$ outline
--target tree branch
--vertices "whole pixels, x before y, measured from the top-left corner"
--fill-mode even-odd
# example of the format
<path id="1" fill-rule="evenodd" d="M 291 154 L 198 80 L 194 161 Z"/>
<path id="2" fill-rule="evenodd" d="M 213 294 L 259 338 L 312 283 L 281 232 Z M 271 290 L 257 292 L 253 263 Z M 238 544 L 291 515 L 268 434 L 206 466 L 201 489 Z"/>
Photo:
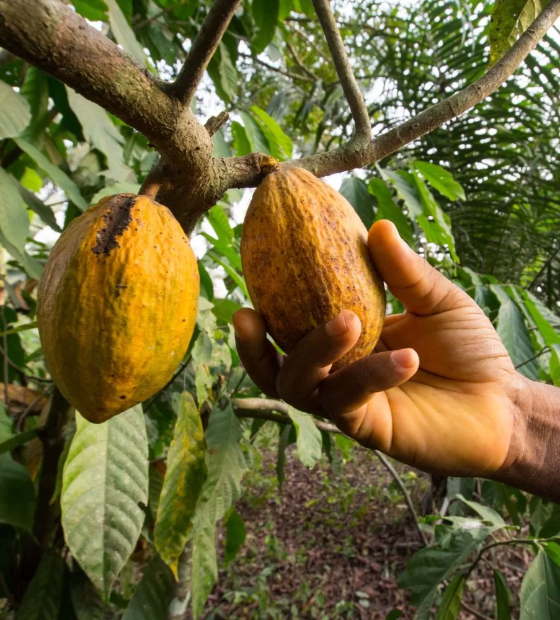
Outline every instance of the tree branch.
<path id="1" fill-rule="evenodd" d="M 552 0 L 515 44 L 494 67 L 479 79 L 467 87 L 372 140 L 362 149 L 357 150 L 348 144 L 329 152 L 317 154 L 294 161 L 284 162 L 282 166 L 296 166 L 304 168 L 319 177 L 330 175 L 369 165 L 380 160 L 475 106 L 492 93 L 513 74 L 560 15 L 560 0 Z M 258 184 L 262 175 L 259 169 L 252 171 L 247 157 L 225 158 L 221 161 L 215 160 L 214 165 L 219 166 L 222 172 L 229 181 L 229 187 L 252 187 Z"/>
<path id="2" fill-rule="evenodd" d="M 318 18 L 325 35 L 334 64 L 355 123 L 355 132 L 351 142 L 358 148 L 367 145 L 371 139 L 371 125 L 368 112 L 361 92 L 355 77 L 333 14 L 330 7 L 330 0 L 312 0 Z"/>
<path id="3" fill-rule="evenodd" d="M 253 418 L 266 420 L 284 424 L 294 424 L 288 414 L 288 406 L 285 402 L 270 399 L 252 398 L 236 398 L 231 401 L 233 406 L 236 410 L 236 415 L 241 418 Z M 317 428 L 326 432 L 341 433 L 341 431 L 334 425 L 312 418 Z"/>
<path id="4" fill-rule="evenodd" d="M 171 88 L 172 93 L 180 100 L 183 105 L 188 106 L 194 97 L 197 88 L 211 59 L 219 45 L 226 30 L 241 0 L 215 0 L 212 5 L 193 43 L 186 60 L 175 82 Z"/>

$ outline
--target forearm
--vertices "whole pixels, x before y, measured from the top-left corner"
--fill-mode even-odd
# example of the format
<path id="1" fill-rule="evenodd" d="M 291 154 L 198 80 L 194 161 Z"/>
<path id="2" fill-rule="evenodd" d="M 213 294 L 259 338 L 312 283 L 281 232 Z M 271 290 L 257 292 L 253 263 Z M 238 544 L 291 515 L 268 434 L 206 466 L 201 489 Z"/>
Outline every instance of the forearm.
<path id="1" fill-rule="evenodd" d="M 560 388 L 536 382 L 520 377 L 515 416 L 514 430 L 511 447 L 504 466 L 492 478 L 544 498 L 560 502 Z"/>

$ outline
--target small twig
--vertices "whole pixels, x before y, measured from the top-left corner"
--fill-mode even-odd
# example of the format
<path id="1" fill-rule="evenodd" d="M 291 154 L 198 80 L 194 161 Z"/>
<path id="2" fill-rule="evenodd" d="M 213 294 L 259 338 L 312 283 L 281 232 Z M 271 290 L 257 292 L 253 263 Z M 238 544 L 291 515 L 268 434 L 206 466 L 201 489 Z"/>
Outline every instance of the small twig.
<path id="1" fill-rule="evenodd" d="M 316 80 L 305 75 L 298 74 L 284 69 L 275 67 L 267 62 L 260 59 L 256 56 L 246 53 L 240 52 L 239 55 L 246 58 L 250 59 L 259 64 L 270 70 L 290 78 L 291 79 L 304 81 L 310 83 L 314 83 Z"/>
<path id="2" fill-rule="evenodd" d="M 133 25 L 133 30 L 138 31 L 153 22 L 157 20 L 161 17 L 165 15 L 176 8 L 179 4 L 175 3 L 169 6 L 168 6 L 157 13 L 151 17 L 138 22 Z"/>
<path id="3" fill-rule="evenodd" d="M 45 389 L 40 395 L 36 397 L 36 399 L 29 404 L 19 417 L 16 424 L 16 428 L 18 432 L 22 431 L 26 419 L 30 414 L 37 403 L 48 394 L 49 390 Z"/>
<path id="4" fill-rule="evenodd" d="M 500 541 L 495 541 L 483 547 L 480 551 L 475 559 L 469 567 L 465 574 L 465 579 L 468 579 L 471 574 L 474 570 L 484 554 L 489 550 L 495 547 L 520 544 L 518 545 L 529 545 L 534 546 L 540 541 L 536 539 L 510 539 L 512 540 Z M 542 541 L 557 540 L 557 537 L 553 537 L 549 539 L 542 539 Z"/>
<path id="5" fill-rule="evenodd" d="M 415 526 L 424 545 L 429 547 L 429 542 L 425 533 L 420 526 L 419 519 L 413 504 L 412 500 L 404 483 L 399 475 L 385 455 L 375 449 L 374 452 L 377 457 L 390 474 L 402 492 L 406 503 L 413 519 Z"/>
<path id="6" fill-rule="evenodd" d="M 364 146 L 371 140 L 371 126 L 368 111 L 361 92 L 355 77 L 333 14 L 330 7 L 329 0 L 312 0 L 318 18 L 325 35 L 330 52 L 333 58 L 334 65 L 352 114 L 355 124 L 355 130 L 353 139 L 357 144 Z"/>
<path id="7" fill-rule="evenodd" d="M 465 602 L 461 600 L 461 606 L 467 611 L 473 615 L 480 620 L 493 620 L 493 619 L 472 607 Z"/>
<path id="8" fill-rule="evenodd" d="M 229 113 L 226 111 L 221 111 L 217 116 L 212 116 L 208 119 L 204 125 L 210 136 L 213 136 L 229 119 Z"/>
<path id="9" fill-rule="evenodd" d="M 321 79 L 312 71 L 308 68 L 300 57 L 292 43 L 288 39 L 286 42 L 286 46 L 293 58 L 296 64 L 311 80 L 315 82 Z"/>
<path id="10" fill-rule="evenodd" d="M 545 353 L 549 350 L 549 348 L 546 344 L 546 346 L 542 348 L 539 352 L 532 357 L 520 363 L 515 366 L 515 369 L 518 369 L 533 361 Z"/>
<path id="11" fill-rule="evenodd" d="M 193 43 L 186 60 L 178 76 L 171 89 L 172 94 L 186 106 L 190 105 L 197 88 L 212 57 L 219 46 L 223 36 L 241 0 L 215 0 L 212 5 Z"/>

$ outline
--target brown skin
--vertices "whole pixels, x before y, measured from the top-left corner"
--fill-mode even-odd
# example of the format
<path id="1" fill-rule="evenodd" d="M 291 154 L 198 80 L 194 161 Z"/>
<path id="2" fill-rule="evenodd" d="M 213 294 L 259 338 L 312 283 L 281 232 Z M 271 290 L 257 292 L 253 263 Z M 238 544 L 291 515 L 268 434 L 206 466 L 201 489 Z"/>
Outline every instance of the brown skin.
<path id="1" fill-rule="evenodd" d="M 251 378 L 268 395 L 281 398 L 297 408 L 330 418 L 341 430 L 367 447 L 378 449 L 401 461 L 428 472 L 450 475 L 494 478 L 547 497 L 560 497 L 556 482 L 560 477 L 560 415 L 560 390 L 527 380 L 517 372 L 491 323 L 472 299 L 433 268 L 402 241 L 392 223 L 380 220 L 370 230 L 368 244 L 373 261 L 392 294 L 405 305 L 405 313 L 387 317 L 376 352 L 330 375 L 331 365 L 351 348 L 359 337 L 361 327 L 357 316 L 346 310 L 302 339 L 287 358 L 281 359 L 266 337 L 265 325 L 259 314 L 249 309 L 240 310 L 234 316 L 239 354 Z"/>

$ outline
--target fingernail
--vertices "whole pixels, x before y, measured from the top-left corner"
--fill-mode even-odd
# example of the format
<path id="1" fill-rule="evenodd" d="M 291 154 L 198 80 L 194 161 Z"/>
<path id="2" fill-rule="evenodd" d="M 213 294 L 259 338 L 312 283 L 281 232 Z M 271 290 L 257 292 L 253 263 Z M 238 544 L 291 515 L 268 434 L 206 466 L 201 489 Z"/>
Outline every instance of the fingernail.
<path id="1" fill-rule="evenodd" d="M 345 333 L 348 329 L 348 327 L 344 316 L 341 312 L 339 315 L 330 321 L 325 325 L 325 331 L 327 335 L 332 337 L 341 335 Z"/>
<path id="2" fill-rule="evenodd" d="M 402 350 L 396 350 L 391 353 L 391 358 L 394 364 L 403 368 L 409 368 L 413 367 L 416 363 L 415 356 L 411 354 L 410 350 L 406 349 Z"/>

